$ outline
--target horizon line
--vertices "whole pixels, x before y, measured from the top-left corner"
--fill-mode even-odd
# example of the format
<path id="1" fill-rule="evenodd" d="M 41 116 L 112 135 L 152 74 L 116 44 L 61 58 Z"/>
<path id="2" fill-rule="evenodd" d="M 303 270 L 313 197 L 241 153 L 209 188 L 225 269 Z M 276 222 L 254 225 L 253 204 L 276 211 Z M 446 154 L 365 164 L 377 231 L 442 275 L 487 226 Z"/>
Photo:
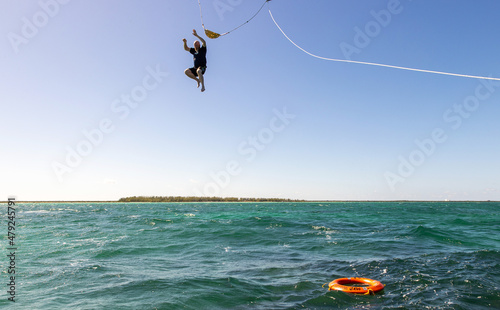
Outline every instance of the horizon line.
<path id="1" fill-rule="evenodd" d="M 144 201 L 140 202 L 130 202 L 115 200 L 15 200 L 16 204 L 21 203 L 175 203 L 198 202 L 260 202 L 258 201 L 250 201 L 253 200 L 259 199 L 266 200 L 283 200 L 281 201 L 274 201 L 275 202 L 345 202 L 500 202 L 500 200 L 428 200 L 413 200 L 405 199 L 383 200 L 369 200 L 371 199 L 363 200 L 317 200 L 280 198 L 239 198 L 239 201 L 202 201 L 183 201 L 177 202 L 173 201 L 155 202 Z M 0 203 L 7 203 L 10 201 L 4 200 L 5 201 L 0 201 Z M 273 201 L 263 201 L 259 201 L 262 202 L 273 203 Z M 235 198 L 233 197 L 227 197 L 221 199 Z"/>

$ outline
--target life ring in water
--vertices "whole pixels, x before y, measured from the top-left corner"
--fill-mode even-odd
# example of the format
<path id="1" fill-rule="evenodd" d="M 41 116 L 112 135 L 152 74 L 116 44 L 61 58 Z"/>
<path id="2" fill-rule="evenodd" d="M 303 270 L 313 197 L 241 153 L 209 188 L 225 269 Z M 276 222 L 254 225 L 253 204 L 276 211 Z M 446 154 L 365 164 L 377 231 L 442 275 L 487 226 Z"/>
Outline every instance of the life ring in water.
<path id="1" fill-rule="evenodd" d="M 333 281 L 329 283 L 329 290 L 337 290 L 349 293 L 360 294 L 373 294 L 384 289 L 384 285 L 380 282 L 375 280 L 365 278 L 357 277 L 353 277 L 351 278 L 340 278 Z M 348 286 L 345 284 L 366 284 L 369 286 Z"/>

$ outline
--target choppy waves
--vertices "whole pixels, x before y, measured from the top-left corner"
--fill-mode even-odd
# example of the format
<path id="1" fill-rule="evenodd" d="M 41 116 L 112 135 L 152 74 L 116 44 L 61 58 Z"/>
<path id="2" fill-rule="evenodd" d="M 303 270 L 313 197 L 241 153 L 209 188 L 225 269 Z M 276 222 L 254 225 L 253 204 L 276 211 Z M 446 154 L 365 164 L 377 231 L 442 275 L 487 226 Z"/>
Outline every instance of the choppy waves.
<path id="1" fill-rule="evenodd" d="M 329 203 L 213 204 L 32 204 L 19 207 L 19 272 L 22 279 L 16 309 L 322 309 L 485 309 L 500 308 L 500 241 L 498 237 L 499 204 L 489 203 L 469 205 L 460 203 L 441 205 L 437 203 Z M 386 285 L 384 291 L 374 296 L 361 296 L 329 291 L 323 285 L 337 278 L 354 276 L 377 279 Z M 7 308 L 12 305 L 0 299 L 0 307 Z"/>

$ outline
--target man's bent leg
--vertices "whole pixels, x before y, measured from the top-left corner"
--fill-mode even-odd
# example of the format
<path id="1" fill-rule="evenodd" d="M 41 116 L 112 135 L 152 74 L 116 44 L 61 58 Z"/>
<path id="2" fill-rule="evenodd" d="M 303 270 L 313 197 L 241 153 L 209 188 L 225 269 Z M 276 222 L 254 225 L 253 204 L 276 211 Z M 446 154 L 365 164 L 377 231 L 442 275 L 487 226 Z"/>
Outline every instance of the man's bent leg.
<path id="1" fill-rule="evenodd" d="M 201 86 L 200 85 L 200 81 L 193 73 L 190 69 L 191 68 L 189 68 L 184 71 L 187 76 L 192 79 L 193 79 L 197 82 L 198 86 L 197 87 Z"/>
<path id="2" fill-rule="evenodd" d="M 199 82 L 202 85 L 201 92 L 204 92 L 205 91 L 204 80 L 203 72 L 201 68 L 198 68 L 197 71 Z"/>

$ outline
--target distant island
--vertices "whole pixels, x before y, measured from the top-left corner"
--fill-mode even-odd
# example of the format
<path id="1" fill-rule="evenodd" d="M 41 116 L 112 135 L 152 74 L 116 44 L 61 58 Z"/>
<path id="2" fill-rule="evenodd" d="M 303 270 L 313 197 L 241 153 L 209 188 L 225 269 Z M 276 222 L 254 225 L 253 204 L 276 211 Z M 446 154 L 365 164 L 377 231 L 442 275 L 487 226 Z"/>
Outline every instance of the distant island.
<path id="1" fill-rule="evenodd" d="M 297 200 L 277 198 L 247 198 L 225 197 L 205 197 L 189 196 L 185 197 L 181 196 L 134 196 L 132 197 L 119 198 L 118 202 L 303 202 L 306 200 Z"/>
<path id="2" fill-rule="evenodd" d="M 377 203 L 393 203 L 397 202 L 402 203 L 425 203 L 429 202 L 444 203 L 480 203 L 484 202 L 491 203 L 500 203 L 498 200 L 448 200 L 444 201 L 428 200 L 303 200 L 295 199 L 273 198 L 241 198 L 229 197 L 225 198 L 219 197 L 204 197 L 192 196 L 188 197 L 176 196 L 134 196 L 130 197 L 121 198 L 118 200 L 22 200 L 16 200 L 16 204 L 29 203 L 104 203 L 137 202 L 298 202 L 321 203 L 355 203 L 357 202 L 368 203 L 372 202 Z M 8 203 L 8 201 L 4 201 L 0 200 L 0 203 Z"/>

